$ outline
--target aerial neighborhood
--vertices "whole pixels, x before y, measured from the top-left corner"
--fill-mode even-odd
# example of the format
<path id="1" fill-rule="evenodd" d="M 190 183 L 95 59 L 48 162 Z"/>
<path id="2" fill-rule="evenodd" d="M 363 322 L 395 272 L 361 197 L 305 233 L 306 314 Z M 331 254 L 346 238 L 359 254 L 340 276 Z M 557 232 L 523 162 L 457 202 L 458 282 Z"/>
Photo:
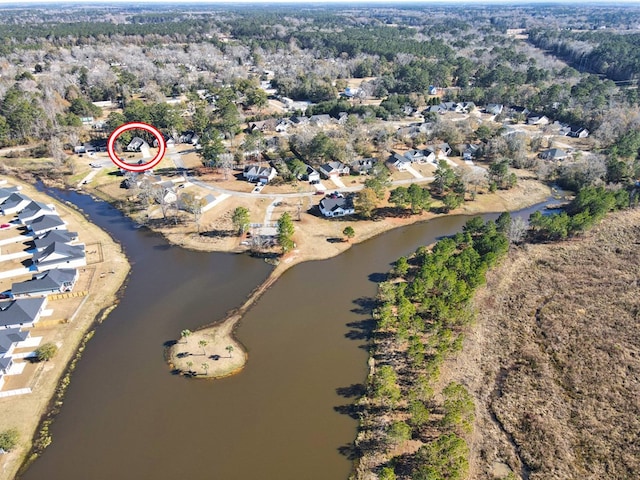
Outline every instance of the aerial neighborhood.
<path id="1" fill-rule="evenodd" d="M 23 383 L 27 384 L 29 380 L 20 378 L 31 360 L 36 356 L 36 350 L 43 338 L 38 332 L 39 324 L 54 315 L 55 311 L 47 301 L 51 296 L 62 295 L 73 291 L 80 275 L 79 270 L 87 265 L 85 245 L 79 242 L 78 234 L 67 230 L 67 223 L 60 217 L 53 204 L 46 204 L 33 200 L 19 188 L 3 181 L 0 188 L 0 284 L 8 287 L 1 293 L 0 308 L 0 397 L 28 393 L 28 388 L 15 388 Z"/>

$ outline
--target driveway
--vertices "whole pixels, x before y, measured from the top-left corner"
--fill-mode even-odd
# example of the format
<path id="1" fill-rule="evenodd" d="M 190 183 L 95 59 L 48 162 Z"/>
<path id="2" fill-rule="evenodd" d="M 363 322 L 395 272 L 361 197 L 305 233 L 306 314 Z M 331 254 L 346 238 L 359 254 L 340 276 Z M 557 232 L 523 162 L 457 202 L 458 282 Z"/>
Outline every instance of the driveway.
<path id="1" fill-rule="evenodd" d="M 337 176 L 332 175 L 330 178 L 331 181 L 339 188 L 346 188 L 345 184 L 343 183 L 341 179 Z"/>
<path id="2" fill-rule="evenodd" d="M 409 165 L 407 165 L 406 167 L 405 165 L 405 170 L 411 174 L 416 178 L 419 179 L 424 178 L 422 174 Z"/>

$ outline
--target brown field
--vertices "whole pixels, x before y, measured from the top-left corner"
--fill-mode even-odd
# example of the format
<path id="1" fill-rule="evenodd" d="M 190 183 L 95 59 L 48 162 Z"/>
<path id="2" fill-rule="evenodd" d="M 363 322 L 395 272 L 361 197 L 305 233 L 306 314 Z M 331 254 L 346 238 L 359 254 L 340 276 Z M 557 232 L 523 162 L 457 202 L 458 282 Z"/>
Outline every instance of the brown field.
<path id="1" fill-rule="evenodd" d="M 476 422 L 471 443 L 471 479 L 505 478 L 512 470 L 518 478 L 533 480 L 578 478 L 583 479 L 640 479 L 640 352 L 638 279 L 640 275 L 640 209 L 612 215 L 583 238 L 551 245 L 532 245 L 512 251 L 502 265 L 489 273 L 487 285 L 476 296 L 477 324 L 468 334 L 463 351 L 447 368 L 452 378 L 465 384 L 476 398 Z"/>

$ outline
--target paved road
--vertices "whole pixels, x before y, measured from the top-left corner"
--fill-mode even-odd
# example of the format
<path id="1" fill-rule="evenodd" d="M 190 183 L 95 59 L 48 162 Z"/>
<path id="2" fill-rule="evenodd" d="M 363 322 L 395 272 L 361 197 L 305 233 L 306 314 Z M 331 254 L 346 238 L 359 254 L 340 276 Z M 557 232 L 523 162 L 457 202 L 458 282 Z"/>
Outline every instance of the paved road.
<path id="1" fill-rule="evenodd" d="M 288 198 L 313 197 L 317 192 L 278 193 L 271 194 L 265 193 L 261 193 L 257 194 L 248 192 L 241 192 L 223 188 L 201 181 L 189 176 L 180 157 L 180 153 L 170 154 L 170 157 L 176 167 L 182 171 L 186 181 L 210 191 L 231 196 L 236 196 L 248 198 L 255 198 L 258 196 L 274 200 Z M 412 183 L 418 183 L 431 182 L 435 179 L 432 177 L 425 177 L 393 181 L 391 185 L 404 185 Z M 364 188 L 363 183 L 355 186 L 334 189 L 343 193 L 349 193 L 356 192 Z M 322 184 L 313 185 L 317 191 L 327 191 Z M 458 165 L 447 159 L 452 164 L 456 166 Z"/>

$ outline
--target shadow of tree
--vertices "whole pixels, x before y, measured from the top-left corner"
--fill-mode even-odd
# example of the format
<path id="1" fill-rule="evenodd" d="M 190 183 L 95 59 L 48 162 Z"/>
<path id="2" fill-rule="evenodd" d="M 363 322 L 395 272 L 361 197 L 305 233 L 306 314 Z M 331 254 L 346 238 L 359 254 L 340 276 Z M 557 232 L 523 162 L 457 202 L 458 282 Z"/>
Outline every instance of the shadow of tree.
<path id="1" fill-rule="evenodd" d="M 361 397 L 365 392 L 366 390 L 364 385 L 360 383 L 356 383 L 350 385 L 346 387 L 340 387 L 336 388 L 336 393 L 341 396 L 347 398 Z"/>
<path id="2" fill-rule="evenodd" d="M 237 236 L 237 232 L 234 230 L 226 230 L 216 229 L 214 230 L 210 230 L 205 232 L 201 232 L 200 235 L 204 237 L 223 238 Z"/>

